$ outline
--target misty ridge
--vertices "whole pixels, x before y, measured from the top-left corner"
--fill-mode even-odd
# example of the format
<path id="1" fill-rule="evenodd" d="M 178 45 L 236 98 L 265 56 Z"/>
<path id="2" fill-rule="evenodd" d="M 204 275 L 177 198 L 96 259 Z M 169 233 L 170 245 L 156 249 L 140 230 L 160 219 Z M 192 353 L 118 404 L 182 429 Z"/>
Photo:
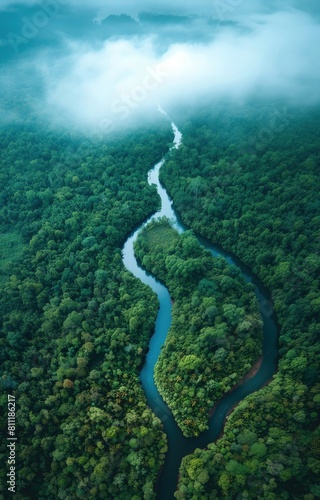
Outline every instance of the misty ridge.
<path id="1" fill-rule="evenodd" d="M 39 3 L 31 0 L 19 3 L 8 1 L 3 3 L 0 13 L 2 19 L 0 37 L 2 103 L 1 108 L 2 121 L 8 123 L 22 120 L 34 114 L 51 123 L 104 134 L 156 116 L 158 104 L 165 109 L 179 106 L 187 108 L 200 102 L 226 100 L 242 104 L 253 98 L 266 99 L 283 99 L 290 104 L 315 105 L 320 99 L 319 43 L 320 39 L 319 8 L 315 2 L 305 2 L 303 10 L 297 1 L 272 1 L 266 6 L 261 2 L 230 0 L 203 1 L 195 6 L 189 2 L 175 2 L 174 7 L 168 2 L 119 2 L 114 6 L 107 2 L 77 2 L 70 0 L 45 0 Z"/>

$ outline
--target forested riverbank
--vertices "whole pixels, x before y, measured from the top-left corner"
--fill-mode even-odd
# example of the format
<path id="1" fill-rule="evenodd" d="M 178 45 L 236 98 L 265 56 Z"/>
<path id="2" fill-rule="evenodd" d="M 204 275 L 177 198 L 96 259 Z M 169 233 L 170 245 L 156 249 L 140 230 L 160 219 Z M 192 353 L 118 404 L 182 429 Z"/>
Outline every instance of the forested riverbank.
<path id="1" fill-rule="evenodd" d="M 31 124 L 1 130 L 2 149 L 0 159 L 2 187 L 0 216 L 2 249 L 1 284 L 4 292 L 1 301 L 1 404 L 3 408 L 1 426 L 6 427 L 7 393 L 15 393 L 17 404 L 17 432 L 19 443 L 18 498 L 96 498 L 146 499 L 155 497 L 154 487 L 167 450 L 167 441 L 161 420 L 149 408 L 138 377 L 154 327 L 158 306 L 155 295 L 124 269 L 120 248 L 131 231 L 160 207 L 156 189 L 147 183 L 147 171 L 167 152 L 173 138 L 169 123 L 161 120 L 152 126 L 99 140 L 49 129 L 44 133 Z M 275 310 L 281 327 L 279 370 L 271 384 L 245 398 L 229 416 L 221 440 L 182 459 L 177 498 L 237 498 L 290 498 L 313 500 L 319 495 L 317 480 L 320 467 L 317 419 L 320 404 L 318 370 L 319 253 L 318 144 L 319 112 L 288 109 L 276 133 L 265 107 L 231 108 L 225 104 L 175 113 L 184 138 L 182 146 L 170 153 L 160 175 L 186 225 L 240 257 L 271 291 L 272 300 L 260 304 L 260 313 L 267 319 Z M 157 235 L 150 245 L 142 238 L 137 248 L 141 262 L 167 284 L 174 301 L 172 331 L 160 358 L 157 381 L 186 435 L 194 435 L 204 430 L 212 403 L 241 379 L 260 354 L 261 334 L 252 284 L 245 283 L 239 271 L 201 249 L 190 231 L 180 236 L 164 222 L 165 235 Z M 6 450 L 2 444 L 1 459 L 6 460 Z"/>
<path id="2" fill-rule="evenodd" d="M 171 125 L 160 119 L 154 126 L 99 140 L 88 141 L 85 137 L 49 129 L 45 133 L 35 125 L 1 129 L 1 209 L 0 214 L 1 240 L 6 247 L 1 279 L 1 428 L 6 429 L 7 393 L 16 395 L 17 477 L 17 498 L 131 498 L 152 497 L 154 484 L 166 450 L 166 439 L 161 422 L 149 409 L 138 377 L 154 327 L 157 305 L 155 295 L 123 268 L 120 249 L 126 236 L 142 220 L 157 209 L 159 201 L 155 189 L 147 184 L 147 173 L 151 165 L 161 158 L 172 139 Z M 1 494 L 6 494 L 6 467 L 1 467 Z M 6 464 L 7 450 L 3 439 L 1 446 L 1 463 Z"/>
<path id="3" fill-rule="evenodd" d="M 320 344 L 319 340 L 320 318 L 320 0 L 275 0 L 127 1 L 107 2 L 100 0 L 3 0 L 0 5 L 0 424 L 0 500 L 315 500 L 320 499 Z"/>
<path id="4" fill-rule="evenodd" d="M 161 172 L 161 177 L 185 223 L 196 231 L 233 252 L 259 276 L 271 292 L 273 301 L 264 312 L 276 311 L 281 329 L 280 334 L 279 370 L 273 382 L 259 392 L 247 397 L 229 417 L 223 438 L 206 451 L 199 450 L 182 461 L 178 498 L 192 498 L 194 494 L 206 498 L 234 498 L 241 490 L 243 498 L 308 498 L 315 498 L 320 494 L 316 478 L 320 470 L 318 415 L 320 401 L 318 367 L 319 345 L 317 338 L 319 322 L 319 135 L 320 115 L 318 110 L 279 107 L 256 103 L 257 108 L 241 106 L 199 111 L 178 122 L 184 137 L 183 145 L 173 156 Z M 204 486 L 199 479 L 204 470 L 209 478 Z M 275 128 L 275 118 L 280 115 L 282 119 Z"/>
<path id="5" fill-rule="evenodd" d="M 155 380 L 160 393 L 172 411 L 178 424 L 186 436 L 198 435 L 208 428 L 208 413 L 217 400 L 241 379 L 261 352 L 262 336 L 262 323 L 260 319 L 258 305 L 253 291 L 254 287 L 246 282 L 237 268 L 228 264 L 224 258 L 212 257 L 211 253 L 201 247 L 190 231 L 180 236 L 171 226 L 170 221 L 165 218 L 156 222 L 152 222 L 143 229 L 136 242 L 135 251 L 143 267 L 166 284 L 174 303 L 172 310 L 172 323 L 165 343 L 155 369 Z"/>

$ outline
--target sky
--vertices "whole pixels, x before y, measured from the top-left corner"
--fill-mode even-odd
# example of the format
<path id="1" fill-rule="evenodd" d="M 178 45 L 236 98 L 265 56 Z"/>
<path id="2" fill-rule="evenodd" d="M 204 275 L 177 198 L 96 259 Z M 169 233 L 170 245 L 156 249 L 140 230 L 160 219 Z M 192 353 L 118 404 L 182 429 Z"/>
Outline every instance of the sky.
<path id="1" fill-rule="evenodd" d="M 158 105 L 166 109 L 178 104 L 186 107 L 200 99 L 228 98 L 243 101 L 255 96 L 286 99 L 308 105 L 320 102 L 320 71 L 319 58 L 320 36 L 320 2 L 309 0 L 303 2 L 294 0 L 200 0 L 196 2 L 159 0 L 130 2 L 121 0 L 112 3 L 100 0 L 46 0 L 39 2 L 28 0 L 19 5 L 9 0 L 2 0 L 0 16 L 6 21 L 7 31 L 2 28 L 0 39 L 0 48 L 11 57 L 3 58 L 0 79 L 1 87 L 19 90 L 20 82 L 42 87 L 38 97 L 32 101 L 32 106 L 50 120 L 90 130 L 100 130 L 105 133 L 119 126 L 123 127 L 131 120 L 155 113 Z M 147 24 L 139 16 L 139 12 L 195 16 L 189 23 Z M 102 20 L 106 17 L 124 13 L 134 18 L 133 31 L 126 33 L 126 26 L 116 24 L 111 36 Z M 11 110 L 10 116 L 15 116 L 19 111 Z"/>
<path id="2" fill-rule="evenodd" d="M 209 0 L 174 0 L 113 0 L 45 0 L 41 2 L 38 0 L 23 0 L 19 2 L 15 0 L 2 0 L 0 6 L 0 10 L 5 10 L 19 6 L 37 6 L 55 1 L 62 6 L 70 6 L 79 9 L 89 9 L 103 12 L 107 15 L 125 13 L 136 17 L 138 13 L 143 11 L 152 12 L 162 12 L 180 14 L 199 14 L 214 15 L 213 11 L 221 12 L 221 10 L 228 12 L 233 17 L 260 12 L 273 12 L 277 10 L 285 10 L 289 8 L 293 8 L 302 9 L 314 15 L 320 12 L 320 6 L 318 0 Z"/>

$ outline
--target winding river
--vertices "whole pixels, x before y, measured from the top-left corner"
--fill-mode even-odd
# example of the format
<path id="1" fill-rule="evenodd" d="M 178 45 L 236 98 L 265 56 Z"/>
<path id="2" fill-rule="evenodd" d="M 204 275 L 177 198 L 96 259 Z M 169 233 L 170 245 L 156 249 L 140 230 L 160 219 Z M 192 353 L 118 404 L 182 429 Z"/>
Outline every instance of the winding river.
<path id="1" fill-rule="evenodd" d="M 157 499 L 162 500 L 172 500 L 176 489 L 180 464 L 183 457 L 191 453 L 197 448 L 204 448 L 218 438 L 221 433 L 228 414 L 236 404 L 246 396 L 262 387 L 272 376 L 276 370 L 278 354 L 278 334 L 276 320 L 272 312 L 271 300 L 267 291 L 256 277 L 238 259 L 201 236 L 197 235 L 198 241 L 215 256 L 222 256 L 231 264 L 236 265 L 241 271 L 246 281 L 254 284 L 257 298 L 259 302 L 263 327 L 262 361 L 257 372 L 252 376 L 223 396 L 219 401 L 209 421 L 209 429 L 201 434 L 198 438 L 185 438 L 178 427 L 170 410 L 162 399 L 154 382 L 154 368 L 171 323 L 171 302 L 168 290 L 152 276 L 144 271 L 137 263 L 134 253 L 133 245 L 142 227 L 152 219 L 165 216 L 173 221 L 173 226 L 181 233 L 188 229 L 173 208 L 171 200 L 159 180 L 159 172 L 166 159 L 163 159 L 150 170 L 148 176 L 148 183 L 156 185 L 161 201 L 161 209 L 152 216 L 133 233 L 127 240 L 123 249 L 123 260 L 125 267 L 157 294 L 160 306 L 155 327 L 155 332 L 150 341 L 149 348 L 145 363 L 140 374 L 140 379 L 145 392 L 148 404 L 155 414 L 162 420 L 168 441 L 168 450 L 165 461 L 157 487 Z M 172 127 L 174 134 L 174 148 L 179 148 L 183 136 L 172 122 Z"/>

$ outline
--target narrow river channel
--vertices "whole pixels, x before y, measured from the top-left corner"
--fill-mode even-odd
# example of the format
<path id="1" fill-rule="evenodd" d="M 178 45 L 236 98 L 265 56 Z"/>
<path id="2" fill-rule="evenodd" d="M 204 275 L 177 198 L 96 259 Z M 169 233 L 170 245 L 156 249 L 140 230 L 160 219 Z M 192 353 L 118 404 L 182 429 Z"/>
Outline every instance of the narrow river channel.
<path id="1" fill-rule="evenodd" d="M 172 500 L 177 486 L 179 467 L 184 456 L 191 453 L 197 448 L 204 448 L 210 443 L 214 442 L 222 432 L 226 417 L 232 408 L 241 400 L 249 394 L 261 388 L 272 376 L 276 372 L 278 352 L 278 335 L 276 319 L 272 313 L 271 299 L 267 291 L 256 277 L 237 258 L 200 236 L 196 235 L 200 244 L 209 250 L 213 256 L 222 256 L 232 265 L 236 265 L 241 271 L 246 281 L 254 283 L 255 293 L 259 302 L 263 327 L 262 362 L 256 374 L 229 392 L 219 400 L 214 412 L 209 421 L 209 429 L 197 438 L 185 438 L 177 425 L 171 412 L 161 397 L 154 382 L 154 368 L 171 324 L 171 303 L 168 289 L 147 273 L 138 265 L 134 254 L 133 245 L 143 226 L 155 218 L 165 216 L 173 221 L 173 226 L 181 233 L 188 229 L 183 223 L 173 207 L 172 202 L 159 180 L 159 172 L 166 159 L 164 159 L 149 170 L 148 181 L 150 185 L 155 184 L 161 199 L 161 209 L 153 215 L 134 232 L 126 241 L 123 250 L 123 260 L 125 267 L 157 294 L 160 306 L 156 322 L 154 334 L 150 341 L 149 348 L 145 363 L 140 374 L 140 379 L 145 392 L 148 404 L 155 414 L 162 420 L 168 441 L 168 450 L 163 468 L 157 486 L 157 499 L 162 500 Z M 172 122 L 172 127 L 174 134 L 174 147 L 179 148 L 183 136 Z"/>

